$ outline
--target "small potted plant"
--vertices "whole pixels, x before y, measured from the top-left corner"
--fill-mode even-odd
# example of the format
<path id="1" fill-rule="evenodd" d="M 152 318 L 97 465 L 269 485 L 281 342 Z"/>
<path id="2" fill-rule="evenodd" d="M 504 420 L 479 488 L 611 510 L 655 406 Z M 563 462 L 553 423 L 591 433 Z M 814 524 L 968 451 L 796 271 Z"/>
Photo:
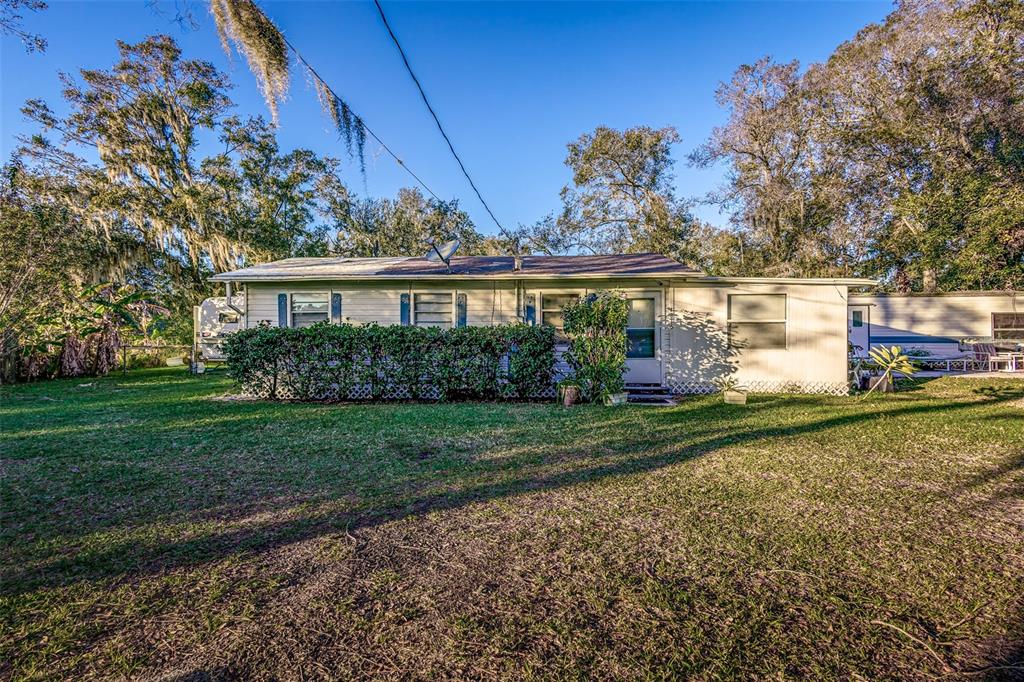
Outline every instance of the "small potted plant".
<path id="1" fill-rule="evenodd" d="M 628 393 L 624 392 L 620 392 L 616 393 L 604 393 L 602 396 L 602 401 L 605 406 L 612 406 L 623 405 L 627 403 Z"/>
<path id="2" fill-rule="evenodd" d="M 571 407 L 579 401 L 581 393 L 581 385 L 576 379 L 564 379 L 558 382 L 557 386 L 559 398 L 564 407 Z"/>
<path id="3" fill-rule="evenodd" d="M 728 404 L 745 405 L 747 402 L 747 389 L 736 379 L 732 377 L 726 377 L 715 382 L 723 394 L 724 402 Z"/>

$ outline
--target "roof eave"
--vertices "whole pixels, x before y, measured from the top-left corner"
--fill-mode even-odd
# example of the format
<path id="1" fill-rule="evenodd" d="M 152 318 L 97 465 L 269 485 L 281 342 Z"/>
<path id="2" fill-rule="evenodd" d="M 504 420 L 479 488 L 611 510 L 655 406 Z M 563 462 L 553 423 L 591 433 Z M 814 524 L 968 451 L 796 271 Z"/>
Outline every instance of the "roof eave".
<path id="1" fill-rule="evenodd" d="M 531 279 L 700 279 L 705 277 L 701 272 L 688 273 L 578 273 L 564 274 L 524 273 L 479 274 L 400 274 L 346 275 L 332 274 L 288 275 L 241 275 L 230 272 L 213 275 L 210 280 L 220 282 L 271 282 L 294 281 L 372 280 L 377 281 L 412 280 L 508 280 Z"/>
<path id="2" fill-rule="evenodd" d="M 702 278 L 702 281 L 714 283 L 791 284 L 831 284 L 851 286 L 873 286 L 879 284 L 878 280 L 863 278 L 792 278 L 752 277 L 715 277 L 709 276 Z"/>

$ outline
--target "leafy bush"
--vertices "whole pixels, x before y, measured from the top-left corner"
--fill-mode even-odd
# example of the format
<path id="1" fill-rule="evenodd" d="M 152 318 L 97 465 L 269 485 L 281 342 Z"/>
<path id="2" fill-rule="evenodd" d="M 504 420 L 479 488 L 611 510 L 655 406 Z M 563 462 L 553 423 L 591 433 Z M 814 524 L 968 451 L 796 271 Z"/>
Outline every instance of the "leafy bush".
<path id="1" fill-rule="evenodd" d="M 580 383 L 583 396 L 589 400 L 597 400 L 609 395 L 621 392 L 624 388 L 623 374 L 626 368 L 626 329 L 628 317 L 628 304 L 622 293 L 603 290 L 563 306 L 564 331 L 570 342 L 564 358 L 574 371 L 575 377 Z"/>
<path id="2" fill-rule="evenodd" d="M 231 373 L 247 392 L 273 398 L 288 397 L 303 400 L 325 400 L 364 397 L 375 399 L 409 398 L 422 399 L 498 399 L 539 397 L 551 388 L 554 364 L 554 334 L 552 328 L 515 325 L 445 329 L 408 326 L 334 325 L 324 322 L 305 328 L 256 327 L 229 334 L 223 345 Z"/>

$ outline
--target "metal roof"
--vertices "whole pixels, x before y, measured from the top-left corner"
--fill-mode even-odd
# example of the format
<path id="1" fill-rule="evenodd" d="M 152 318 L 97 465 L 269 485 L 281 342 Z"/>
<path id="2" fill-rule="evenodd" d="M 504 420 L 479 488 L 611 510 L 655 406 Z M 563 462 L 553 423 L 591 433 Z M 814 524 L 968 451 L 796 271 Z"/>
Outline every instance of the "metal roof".
<path id="1" fill-rule="evenodd" d="M 729 277 L 707 276 L 700 279 L 701 282 L 712 284 L 785 284 L 793 285 L 800 284 L 825 285 L 829 284 L 851 286 L 873 286 L 878 284 L 877 280 L 867 278 L 845 277 L 831 278 L 813 277 L 809 278 L 803 277 Z M 850 296 L 858 295 L 851 292 Z"/>
<path id="2" fill-rule="evenodd" d="M 629 278 L 700 277 L 704 273 L 659 254 L 643 253 L 637 254 L 560 256 L 521 256 L 522 268 L 515 270 L 515 258 L 511 256 L 473 256 L 453 257 L 450 262 L 450 273 L 444 263 L 433 263 L 422 257 L 356 258 L 329 257 L 325 258 L 291 258 L 214 275 L 213 280 L 242 282 L 298 280 L 443 278 L 484 279 L 556 278 Z"/>
<path id="3" fill-rule="evenodd" d="M 851 298 L 926 298 L 957 297 L 1014 297 L 1022 295 L 1024 291 L 1008 290 L 966 290 L 928 293 L 922 292 L 885 292 L 863 293 L 850 293 Z"/>

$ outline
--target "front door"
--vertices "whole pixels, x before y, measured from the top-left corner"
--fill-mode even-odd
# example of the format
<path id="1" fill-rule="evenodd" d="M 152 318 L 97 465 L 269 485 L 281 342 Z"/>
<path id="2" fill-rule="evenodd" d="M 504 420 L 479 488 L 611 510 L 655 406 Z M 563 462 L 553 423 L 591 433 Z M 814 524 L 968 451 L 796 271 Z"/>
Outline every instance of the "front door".
<path id="1" fill-rule="evenodd" d="M 848 309 L 848 338 L 853 347 L 853 354 L 858 357 L 866 357 L 870 346 L 870 322 L 869 317 L 870 307 L 866 305 L 850 305 Z"/>
<path id="2" fill-rule="evenodd" d="M 660 326 L 657 320 L 661 305 L 661 294 L 656 292 L 630 293 L 628 299 L 629 310 L 627 324 L 627 353 L 625 381 L 630 384 L 661 384 L 662 380 L 660 344 Z"/>

